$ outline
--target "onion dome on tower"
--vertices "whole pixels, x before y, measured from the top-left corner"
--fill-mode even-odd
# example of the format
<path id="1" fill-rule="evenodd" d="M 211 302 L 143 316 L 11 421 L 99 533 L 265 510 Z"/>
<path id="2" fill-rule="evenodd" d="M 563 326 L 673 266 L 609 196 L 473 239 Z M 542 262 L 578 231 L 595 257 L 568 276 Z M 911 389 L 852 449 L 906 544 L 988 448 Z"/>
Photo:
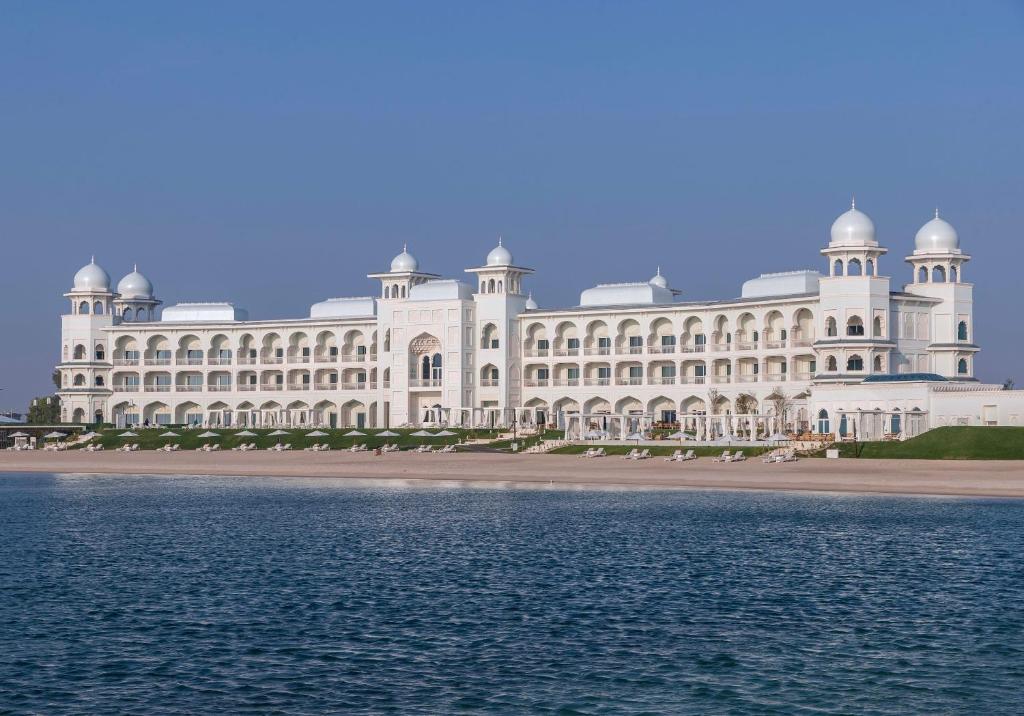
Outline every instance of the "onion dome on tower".
<path id="1" fill-rule="evenodd" d="M 407 245 L 403 245 L 403 251 L 392 259 L 390 271 L 394 273 L 414 272 L 418 271 L 418 261 L 407 251 Z"/>
<path id="2" fill-rule="evenodd" d="M 658 287 L 667 289 L 669 287 L 667 279 L 660 273 L 660 265 L 657 269 L 656 275 L 649 280 L 649 284 L 653 285 Z"/>
<path id="3" fill-rule="evenodd" d="M 73 287 L 74 291 L 106 292 L 110 290 L 111 280 L 109 275 L 102 267 L 95 263 L 93 256 L 90 263 L 81 268 L 74 276 Z"/>
<path id="4" fill-rule="evenodd" d="M 122 299 L 152 299 L 154 291 L 152 284 L 144 275 L 139 272 L 136 265 L 131 273 L 128 274 L 119 281 L 117 288 L 117 292 Z"/>
<path id="5" fill-rule="evenodd" d="M 513 262 L 513 257 L 509 250 L 502 245 L 502 238 L 499 237 L 497 246 L 488 253 L 486 260 L 486 266 L 510 266 Z"/>
<path id="6" fill-rule="evenodd" d="M 525 303 L 525 310 L 537 310 L 539 307 L 536 301 L 532 297 L 532 291 L 528 297 Z"/>
<path id="7" fill-rule="evenodd" d="M 831 239 L 830 246 L 877 246 L 874 223 L 866 214 L 856 209 L 855 198 L 851 203 L 851 208 L 836 219 L 831 228 Z"/>
<path id="8" fill-rule="evenodd" d="M 920 228 L 915 237 L 915 251 L 933 253 L 958 252 L 960 248 L 958 234 L 954 227 L 947 221 L 939 217 L 938 209 L 936 209 L 934 218 L 929 221 Z"/>

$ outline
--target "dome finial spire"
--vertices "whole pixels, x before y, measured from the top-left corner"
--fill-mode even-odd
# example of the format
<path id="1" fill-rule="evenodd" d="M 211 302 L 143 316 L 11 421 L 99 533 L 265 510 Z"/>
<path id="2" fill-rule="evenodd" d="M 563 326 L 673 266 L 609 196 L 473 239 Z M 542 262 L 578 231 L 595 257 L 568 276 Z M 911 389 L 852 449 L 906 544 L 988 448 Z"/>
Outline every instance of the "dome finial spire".
<path id="1" fill-rule="evenodd" d="M 502 246 L 503 244 L 503 239 L 502 235 L 499 234 L 498 239 L 498 246 Z"/>
<path id="2" fill-rule="evenodd" d="M 95 254 L 91 255 L 90 263 L 93 264 L 95 264 Z"/>
<path id="3" fill-rule="evenodd" d="M 856 209 L 855 194 L 851 196 L 851 209 Z"/>
<path id="4" fill-rule="evenodd" d="M 134 263 L 133 266 L 133 271 L 137 273 L 138 269 L 137 263 Z"/>
<path id="5" fill-rule="evenodd" d="M 939 209 L 936 205 L 935 210 L 934 218 L 939 218 Z"/>

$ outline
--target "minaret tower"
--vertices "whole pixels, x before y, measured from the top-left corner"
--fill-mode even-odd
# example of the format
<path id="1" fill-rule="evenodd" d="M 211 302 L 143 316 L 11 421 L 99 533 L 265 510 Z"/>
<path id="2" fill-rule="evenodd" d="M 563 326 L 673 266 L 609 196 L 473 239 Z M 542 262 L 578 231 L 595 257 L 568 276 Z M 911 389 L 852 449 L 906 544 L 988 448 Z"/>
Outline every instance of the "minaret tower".
<path id="1" fill-rule="evenodd" d="M 61 403 L 61 421 L 82 424 L 107 420 L 106 404 L 111 392 L 109 383 L 111 366 L 109 341 L 106 329 L 113 325 L 115 293 L 110 290 L 111 280 L 107 272 L 93 260 L 76 273 L 71 290 L 63 295 L 69 299 L 69 312 L 61 316 L 62 332 L 62 356 L 58 367 L 61 383 L 58 393 Z"/>
<path id="2" fill-rule="evenodd" d="M 873 373 L 890 373 L 891 352 L 895 345 L 890 336 L 889 317 L 890 279 L 880 274 L 879 260 L 888 251 L 876 241 L 874 224 L 868 216 L 856 208 L 854 199 L 849 210 L 838 217 L 832 225 L 829 245 L 820 251 L 828 261 L 828 272 L 820 281 L 820 312 L 817 320 L 816 359 L 816 380 L 834 382 L 856 382 Z"/>
<path id="3" fill-rule="evenodd" d="M 476 404 L 482 407 L 497 407 L 503 409 L 505 422 L 512 422 L 513 416 L 508 411 L 521 405 L 522 368 L 517 316 L 527 309 L 528 304 L 537 305 L 522 292 L 522 279 L 533 273 L 533 269 L 516 266 L 511 253 L 503 244 L 503 240 L 499 236 L 497 246 L 489 252 L 483 266 L 466 269 L 467 273 L 476 274 L 478 291 L 473 295 L 477 308 L 477 336 L 474 342 L 478 347 L 477 358 Z"/>
<path id="4" fill-rule="evenodd" d="M 973 355 L 980 350 L 973 340 L 973 284 L 963 282 L 963 266 L 972 258 L 961 250 L 958 234 L 954 227 L 940 216 L 937 208 L 934 217 L 920 228 L 915 237 L 915 251 L 905 259 L 913 268 L 912 282 L 904 287 L 905 292 L 941 300 L 930 312 L 931 317 L 928 349 L 932 371 L 949 378 L 962 379 L 974 379 Z"/>
<path id="5" fill-rule="evenodd" d="M 437 274 L 424 273 L 419 271 L 417 259 L 408 252 L 408 246 L 403 244 L 403 251 L 391 261 L 389 272 L 368 274 L 368 278 L 379 279 L 382 284 L 381 299 L 405 299 L 409 297 L 413 286 L 424 283 L 429 280 L 440 278 Z"/>

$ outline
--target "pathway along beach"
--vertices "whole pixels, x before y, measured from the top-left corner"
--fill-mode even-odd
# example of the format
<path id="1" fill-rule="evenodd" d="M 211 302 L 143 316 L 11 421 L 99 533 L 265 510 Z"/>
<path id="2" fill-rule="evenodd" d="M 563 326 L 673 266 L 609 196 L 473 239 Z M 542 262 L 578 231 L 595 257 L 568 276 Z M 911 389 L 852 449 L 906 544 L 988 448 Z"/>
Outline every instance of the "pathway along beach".
<path id="1" fill-rule="evenodd" d="M 485 453 L 444 455 L 401 453 L 376 456 L 371 453 L 330 452 L 170 453 L 150 451 L 131 453 L 42 452 L 0 452 L 0 472 L 88 473 L 93 474 L 149 474 L 356 478 L 487 483 L 519 483 L 525 485 L 564 485 L 616 487 L 787 490 L 961 496 L 1024 497 L 1024 461 L 885 460 L 849 459 L 803 459 L 798 462 L 766 465 L 756 457 L 739 464 L 719 464 L 705 458 L 684 463 L 671 463 L 659 458 L 635 461 L 613 456 L 594 460 L 562 455 L 520 455 Z"/>

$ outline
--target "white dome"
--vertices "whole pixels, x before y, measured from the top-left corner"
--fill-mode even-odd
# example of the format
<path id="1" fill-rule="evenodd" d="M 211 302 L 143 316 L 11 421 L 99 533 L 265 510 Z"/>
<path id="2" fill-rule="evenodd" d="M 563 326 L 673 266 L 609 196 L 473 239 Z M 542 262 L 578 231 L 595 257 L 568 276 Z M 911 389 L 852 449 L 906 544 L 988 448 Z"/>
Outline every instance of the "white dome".
<path id="1" fill-rule="evenodd" d="M 919 251 L 938 252 L 954 251 L 959 250 L 959 238 L 955 229 L 950 223 L 939 217 L 937 210 L 935 217 L 920 228 L 915 237 L 915 249 Z"/>
<path id="2" fill-rule="evenodd" d="M 875 227 L 870 217 L 855 208 L 855 204 L 851 204 L 851 209 L 839 216 L 834 222 L 831 228 L 831 243 L 837 245 L 860 245 L 875 244 Z"/>
<path id="3" fill-rule="evenodd" d="M 527 300 L 525 304 L 525 310 L 535 310 L 539 308 L 538 304 L 536 302 L 532 297 L 532 291 L 529 295 Z"/>
<path id="4" fill-rule="evenodd" d="M 649 284 L 662 288 L 668 288 L 668 283 L 666 278 L 660 274 L 660 267 L 658 267 L 656 275 L 650 279 Z"/>
<path id="5" fill-rule="evenodd" d="M 110 276 L 102 267 L 96 264 L 94 258 L 89 263 L 78 271 L 75 275 L 73 285 L 75 291 L 109 291 L 111 282 Z"/>
<path id="6" fill-rule="evenodd" d="M 502 244 L 502 240 L 499 236 L 498 244 L 495 248 L 491 250 L 487 256 L 486 265 L 491 266 L 507 266 L 512 265 L 513 261 L 512 255 Z"/>
<path id="7" fill-rule="evenodd" d="M 407 250 L 407 246 L 403 246 L 403 252 L 396 256 L 391 263 L 391 272 L 397 273 L 404 272 L 414 272 L 418 270 L 418 262 Z"/>
<path id="8" fill-rule="evenodd" d="M 153 299 L 153 287 L 150 281 L 142 274 L 138 271 L 136 266 L 133 271 L 120 280 L 117 287 L 117 291 L 124 299 Z"/>

